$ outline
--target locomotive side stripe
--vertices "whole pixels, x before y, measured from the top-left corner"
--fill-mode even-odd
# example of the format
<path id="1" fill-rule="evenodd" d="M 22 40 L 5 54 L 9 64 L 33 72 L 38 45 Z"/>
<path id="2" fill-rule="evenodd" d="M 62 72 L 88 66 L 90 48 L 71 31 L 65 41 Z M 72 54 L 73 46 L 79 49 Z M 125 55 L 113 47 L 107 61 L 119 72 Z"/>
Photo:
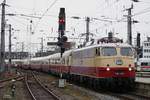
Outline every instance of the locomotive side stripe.
<path id="1" fill-rule="evenodd" d="M 119 67 L 114 68 L 114 67 L 109 69 L 111 70 L 109 71 L 106 70 L 107 67 L 83 67 L 79 66 L 81 67 L 73 66 L 75 67 L 71 67 L 70 72 L 70 74 L 74 74 L 86 76 L 95 77 L 101 78 L 108 77 L 135 77 L 135 73 L 134 69 L 131 71 L 130 72 L 128 68 L 117 68 Z"/>

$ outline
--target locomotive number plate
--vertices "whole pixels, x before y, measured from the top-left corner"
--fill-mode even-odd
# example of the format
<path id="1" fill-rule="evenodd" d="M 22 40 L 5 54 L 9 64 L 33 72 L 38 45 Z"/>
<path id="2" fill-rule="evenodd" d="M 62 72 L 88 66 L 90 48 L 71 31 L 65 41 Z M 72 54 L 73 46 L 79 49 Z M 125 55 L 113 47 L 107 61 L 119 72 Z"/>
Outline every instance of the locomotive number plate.
<path id="1" fill-rule="evenodd" d="M 119 59 L 120 60 L 116 60 L 116 65 L 122 65 L 123 63 L 123 61 Z"/>

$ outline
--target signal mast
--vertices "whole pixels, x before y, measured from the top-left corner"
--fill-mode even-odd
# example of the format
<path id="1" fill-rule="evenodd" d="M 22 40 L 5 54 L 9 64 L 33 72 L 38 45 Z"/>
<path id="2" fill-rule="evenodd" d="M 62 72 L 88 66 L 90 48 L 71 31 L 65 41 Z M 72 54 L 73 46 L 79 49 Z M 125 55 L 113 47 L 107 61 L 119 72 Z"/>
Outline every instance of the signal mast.
<path id="1" fill-rule="evenodd" d="M 65 45 L 68 39 L 65 35 L 66 19 L 65 14 L 65 8 L 60 8 L 59 17 L 58 23 L 59 23 L 58 31 L 59 33 L 57 45 L 59 46 L 61 51 L 60 50 L 61 56 L 62 58 L 62 56 L 65 51 Z"/>

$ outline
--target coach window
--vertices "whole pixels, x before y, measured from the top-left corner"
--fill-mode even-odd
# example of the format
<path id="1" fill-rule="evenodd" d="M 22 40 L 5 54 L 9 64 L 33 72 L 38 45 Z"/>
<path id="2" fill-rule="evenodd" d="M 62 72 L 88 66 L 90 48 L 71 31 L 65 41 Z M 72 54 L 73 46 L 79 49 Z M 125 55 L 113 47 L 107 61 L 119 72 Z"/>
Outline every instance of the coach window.
<path id="1" fill-rule="evenodd" d="M 54 64 L 54 59 L 52 59 L 52 64 Z"/>
<path id="2" fill-rule="evenodd" d="M 57 62 L 57 59 L 55 59 L 55 64 L 59 64 Z"/>
<path id="3" fill-rule="evenodd" d="M 62 62 L 62 64 L 65 64 L 65 59 L 63 59 Z"/>
<path id="4" fill-rule="evenodd" d="M 57 60 L 58 64 L 60 64 L 60 59 Z"/>
<path id="5" fill-rule="evenodd" d="M 50 60 L 52 59 L 49 59 L 49 63 L 50 65 L 52 61 Z"/>
<path id="6" fill-rule="evenodd" d="M 51 64 L 50 58 L 48 61 L 48 64 Z"/>
<path id="7" fill-rule="evenodd" d="M 117 55 L 117 53 L 116 48 L 112 47 L 103 47 L 102 50 L 102 55 L 105 56 L 113 56 Z"/>

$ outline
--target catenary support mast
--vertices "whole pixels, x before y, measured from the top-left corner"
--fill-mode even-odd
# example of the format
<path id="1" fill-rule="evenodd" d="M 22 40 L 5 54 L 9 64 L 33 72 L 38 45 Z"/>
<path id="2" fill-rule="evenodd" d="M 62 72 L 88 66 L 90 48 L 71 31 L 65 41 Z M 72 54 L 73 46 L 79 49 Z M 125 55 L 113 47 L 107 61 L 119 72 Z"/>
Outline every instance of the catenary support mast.
<path id="1" fill-rule="evenodd" d="M 90 35 L 89 30 L 89 26 L 90 18 L 88 16 L 86 19 L 86 43 L 89 42 L 89 33 Z"/>
<path id="2" fill-rule="evenodd" d="M 127 9 L 128 13 L 127 20 L 127 40 L 128 44 L 132 45 L 132 17 L 131 10 L 133 9 L 133 5 L 131 5 L 131 7 Z"/>
<path id="3" fill-rule="evenodd" d="M 2 12 L 1 21 L 1 41 L 0 54 L 0 73 L 1 73 L 5 71 L 5 8 L 6 0 L 4 0 L 2 4 L 1 3 L 2 8 Z"/>
<path id="4" fill-rule="evenodd" d="M 9 24 L 9 65 L 7 69 L 9 71 L 10 71 L 11 59 L 11 31 L 12 27 L 11 29 L 11 24 Z"/>

